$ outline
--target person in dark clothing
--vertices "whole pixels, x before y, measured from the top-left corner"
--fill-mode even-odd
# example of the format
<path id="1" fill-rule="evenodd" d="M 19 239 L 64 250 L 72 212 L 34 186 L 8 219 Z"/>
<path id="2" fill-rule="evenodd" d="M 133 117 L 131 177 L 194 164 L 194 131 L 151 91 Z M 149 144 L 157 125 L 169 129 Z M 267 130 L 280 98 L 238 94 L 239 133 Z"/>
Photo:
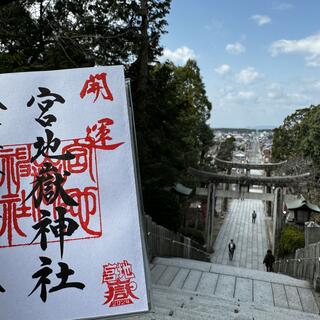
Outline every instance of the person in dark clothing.
<path id="1" fill-rule="evenodd" d="M 236 249 L 236 246 L 234 242 L 233 243 L 233 239 L 232 238 L 229 244 L 228 243 L 229 255 L 229 260 L 232 261 L 235 249 Z"/>
<path id="2" fill-rule="evenodd" d="M 266 266 L 267 272 L 272 272 L 273 270 L 272 271 L 272 266 L 275 261 L 275 257 L 273 255 L 271 250 L 269 250 L 271 249 L 267 250 L 267 253 L 264 258 L 263 262 Z"/>
<path id="3" fill-rule="evenodd" d="M 252 215 L 252 223 L 256 223 L 255 222 L 257 215 L 255 211 L 256 210 L 253 210 Z"/>

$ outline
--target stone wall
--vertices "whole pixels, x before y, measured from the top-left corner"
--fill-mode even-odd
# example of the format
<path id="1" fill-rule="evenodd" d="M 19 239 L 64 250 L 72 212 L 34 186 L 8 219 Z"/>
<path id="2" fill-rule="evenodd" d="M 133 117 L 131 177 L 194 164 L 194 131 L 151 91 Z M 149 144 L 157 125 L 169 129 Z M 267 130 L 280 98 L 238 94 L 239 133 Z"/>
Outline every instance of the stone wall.
<path id="1" fill-rule="evenodd" d="M 320 242 L 320 227 L 305 227 L 305 246 L 307 246 L 314 243 Z"/>

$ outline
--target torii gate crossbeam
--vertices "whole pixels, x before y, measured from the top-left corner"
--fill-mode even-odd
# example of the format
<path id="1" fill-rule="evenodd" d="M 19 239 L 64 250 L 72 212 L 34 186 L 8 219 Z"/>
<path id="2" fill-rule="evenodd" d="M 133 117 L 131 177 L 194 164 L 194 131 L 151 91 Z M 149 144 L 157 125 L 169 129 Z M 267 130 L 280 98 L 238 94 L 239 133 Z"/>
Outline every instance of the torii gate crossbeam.
<path id="1" fill-rule="evenodd" d="M 284 161 L 276 163 L 243 163 L 230 161 L 222 160 L 218 158 L 215 158 L 215 164 L 216 164 L 220 167 L 222 167 L 228 169 L 237 168 L 250 170 L 254 169 L 261 170 L 270 171 L 275 169 L 281 166 L 287 162 L 288 161 Z"/>
<path id="2" fill-rule="evenodd" d="M 277 186 L 282 187 L 291 185 L 295 183 L 301 183 L 301 181 L 309 177 L 311 173 L 306 173 L 298 175 L 292 176 L 275 176 L 269 177 L 254 175 L 243 176 L 239 175 L 229 175 L 214 173 L 208 171 L 204 171 L 192 168 L 189 168 L 189 172 L 193 175 L 197 176 L 200 180 L 205 182 L 220 183 L 224 183 L 244 185 L 254 185 Z"/>
<path id="3" fill-rule="evenodd" d="M 275 216 L 275 223 L 277 222 L 282 215 L 279 199 L 279 187 L 282 187 L 297 184 L 301 184 L 302 181 L 307 179 L 310 175 L 310 173 L 292 176 L 257 176 L 250 175 L 246 176 L 221 174 L 189 168 L 189 172 L 193 175 L 198 177 L 200 180 L 209 184 L 207 194 L 208 200 L 207 204 L 206 227 L 206 244 L 208 252 L 211 252 L 213 248 L 213 242 L 212 235 L 214 216 L 215 200 L 217 191 L 216 187 L 218 183 L 236 184 L 249 186 L 250 185 L 263 185 L 270 188 L 272 186 L 277 187 L 278 192 L 274 201 L 277 203 L 274 216 Z M 233 193 L 229 191 L 228 197 L 232 197 Z M 270 201 L 268 198 L 264 200 Z"/>

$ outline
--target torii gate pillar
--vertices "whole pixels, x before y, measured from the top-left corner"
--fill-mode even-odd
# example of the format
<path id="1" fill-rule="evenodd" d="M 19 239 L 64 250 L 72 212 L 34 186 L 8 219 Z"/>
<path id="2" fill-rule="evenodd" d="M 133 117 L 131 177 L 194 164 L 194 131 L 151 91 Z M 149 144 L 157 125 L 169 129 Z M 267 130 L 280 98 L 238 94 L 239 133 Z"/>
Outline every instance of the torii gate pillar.
<path id="1" fill-rule="evenodd" d="M 267 216 L 269 216 L 269 218 L 272 214 L 271 203 L 270 201 L 266 201 L 266 206 Z M 265 192 L 267 193 L 271 193 L 271 189 L 272 190 L 270 186 L 266 186 L 265 188 Z M 266 177 L 270 177 L 271 175 L 271 174 L 270 170 L 266 170 Z"/>
<path id="2" fill-rule="evenodd" d="M 205 231 L 206 249 L 208 253 L 213 253 L 213 243 L 214 241 L 213 236 L 214 220 L 214 216 L 216 201 L 216 193 L 217 185 L 213 183 L 210 183 L 208 187 L 207 209 L 206 216 L 205 227 Z"/>
<path id="3" fill-rule="evenodd" d="M 280 239 L 281 231 L 284 225 L 285 221 L 283 211 L 283 195 L 282 188 L 279 187 L 275 189 L 274 193 L 275 201 L 274 199 L 273 220 L 273 239 L 272 248 L 275 255 L 277 255 L 276 251 L 278 248 L 279 243 Z"/>
<path id="4" fill-rule="evenodd" d="M 224 198 L 222 204 L 222 211 L 225 212 L 228 210 L 228 198 Z M 230 190 L 229 189 L 229 184 L 227 183 L 226 182 L 223 186 L 223 190 L 226 191 Z M 231 175 L 231 168 L 228 168 L 227 171 L 227 175 Z"/>

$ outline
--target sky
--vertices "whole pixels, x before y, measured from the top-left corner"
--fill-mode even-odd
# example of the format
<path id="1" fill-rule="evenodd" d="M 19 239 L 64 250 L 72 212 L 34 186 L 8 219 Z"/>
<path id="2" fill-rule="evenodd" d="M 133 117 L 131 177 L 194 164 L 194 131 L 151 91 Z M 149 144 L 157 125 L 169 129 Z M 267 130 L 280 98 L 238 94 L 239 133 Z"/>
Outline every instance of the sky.
<path id="1" fill-rule="evenodd" d="M 285 117 L 298 109 L 320 104 L 320 0 L 275 1 L 271 0 L 172 0 L 171 10 L 167 18 L 168 24 L 167 29 L 168 33 L 162 36 L 161 44 L 164 48 L 162 60 L 168 59 L 181 66 L 190 58 L 195 59 L 199 66 L 208 97 L 213 106 L 212 114 L 209 123 L 212 128 L 227 127 L 242 127 L 271 126 L 276 127 L 282 124 Z"/>

